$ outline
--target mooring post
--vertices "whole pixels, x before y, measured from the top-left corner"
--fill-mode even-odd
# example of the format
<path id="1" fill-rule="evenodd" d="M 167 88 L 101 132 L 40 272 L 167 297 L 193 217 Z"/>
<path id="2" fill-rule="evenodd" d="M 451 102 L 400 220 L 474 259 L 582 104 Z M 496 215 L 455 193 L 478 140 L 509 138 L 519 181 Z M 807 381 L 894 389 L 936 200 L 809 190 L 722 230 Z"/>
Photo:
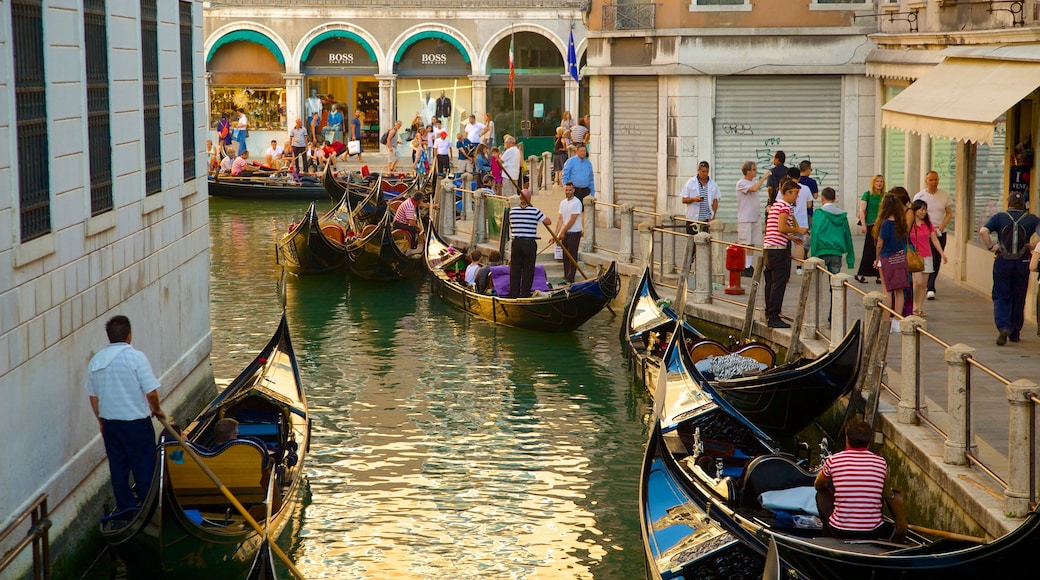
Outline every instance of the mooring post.
<path id="1" fill-rule="evenodd" d="M 539 188 L 537 171 L 538 167 L 538 157 L 534 155 L 530 155 L 527 160 L 529 185 L 528 186 L 531 192 L 533 198 L 539 192 Z"/>
<path id="2" fill-rule="evenodd" d="M 455 199 L 453 183 L 449 180 L 445 179 L 440 181 L 440 193 L 435 197 L 439 198 L 439 202 L 441 221 L 441 226 L 439 232 L 443 235 L 455 235 Z"/>
<path id="3" fill-rule="evenodd" d="M 543 188 L 547 190 L 551 189 L 553 185 L 552 172 L 551 152 L 547 151 L 542 153 L 541 166 L 542 170 L 541 172 Z"/>
<path id="4" fill-rule="evenodd" d="M 592 195 L 582 200 L 584 206 L 582 218 L 583 222 L 583 232 L 580 250 L 584 253 L 593 253 L 596 241 L 596 200 Z"/>
<path id="5" fill-rule="evenodd" d="M 1030 425 L 1036 409 L 1030 398 L 1037 396 L 1037 384 L 1028 380 L 1020 379 L 1006 386 L 1006 395 L 1009 402 L 1008 481 L 1004 499 L 1004 512 L 1007 517 L 1023 517 L 1029 512 L 1032 501 L 1031 490 L 1035 488 L 1031 485 L 1032 471 L 1029 466 L 1035 465 L 1036 458 L 1032 456 L 1030 436 Z"/>
<path id="6" fill-rule="evenodd" d="M 618 258 L 618 263 L 631 263 L 633 255 L 633 239 L 635 234 L 633 205 L 625 203 L 621 205 L 621 221 L 620 244 Z"/>
<path id="7" fill-rule="evenodd" d="M 847 308 L 848 294 L 846 283 L 853 279 L 849 274 L 840 273 L 829 277 L 830 292 L 830 338 L 832 348 L 838 344 L 847 331 Z"/>
<path id="8" fill-rule="evenodd" d="M 473 232 L 474 243 L 482 243 L 487 241 L 487 204 L 486 191 L 482 188 L 473 192 L 474 200 L 473 224 L 472 228 Z"/>
<path id="9" fill-rule="evenodd" d="M 898 422 L 902 424 L 915 425 L 919 423 L 918 412 L 920 408 L 920 368 L 919 353 L 921 337 L 917 329 L 927 329 L 926 320 L 918 316 L 908 316 L 899 323 L 901 338 L 901 372 L 903 380 L 903 387 L 898 405 Z"/>
<path id="10" fill-rule="evenodd" d="M 947 401 L 948 425 L 944 453 L 944 463 L 958 465 L 967 465 L 968 448 L 975 448 L 974 435 L 968 433 L 970 426 L 969 406 L 970 390 L 970 371 L 967 359 L 975 355 L 977 349 L 959 343 L 945 349 L 944 358 L 948 365 Z"/>
<path id="11" fill-rule="evenodd" d="M 693 244 L 695 249 L 694 260 L 694 275 L 695 279 L 693 300 L 694 304 L 712 304 L 712 253 L 711 234 L 703 231 L 694 235 L 692 239 L 687 239 L 689 243 Z"/>
<path id="12" fill-rule="evenodd" d="M 469 219 L 470 215 L 471 215 L 470 208 L 473 202 L 473 189 L 474 177 L 472 173 L 467 172 L 463 174 L 462 179 L 463 198 L 462 217 L 463 220 Z"/>

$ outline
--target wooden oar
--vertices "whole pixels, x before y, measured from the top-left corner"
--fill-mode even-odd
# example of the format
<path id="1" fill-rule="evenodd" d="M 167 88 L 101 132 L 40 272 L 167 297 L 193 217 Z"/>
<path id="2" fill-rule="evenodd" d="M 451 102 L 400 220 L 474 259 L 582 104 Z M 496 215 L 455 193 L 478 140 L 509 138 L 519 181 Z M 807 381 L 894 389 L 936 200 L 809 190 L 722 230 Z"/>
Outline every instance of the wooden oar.
<path id="1" fill-rule="evenodd" d="M 160 422 L 180 443 L 185 452 L 200 468 L 257 533 L 265 535 L 265 531 L 234 496 L 194 451 L 180 432 L 174 429 L 164 417 L 157 417 Z M 287 556 L 275 542 L 269 542 L 272 550 L 295 577 L 299 579 L 304 580 L 304 577 Z"/>
<path id="2" fill-rule="evenodd" d="M 959 534 L 951 532 L 929 528 L 913 524 L 909 524 L 908 529 L 919 533 L 957 541 L 961 541 L 979 544 L 988 544 L 989 540 L 982 537 Z"/>
<path id="3" fill-rule="evenodd" d="M 574 265 L 578 272 L 582 275 L 584 279 L 588 280 L 589 278 L 582 270 L 574 257 L 558 238 L 552 228 L 543 222 L 540 223 L 547 229 L 554 242 L 562 248 L 564 256 Z M 609 302 L 604 305 L 612 315 L 617 316 L 616 312 L 610 307 Z"/>

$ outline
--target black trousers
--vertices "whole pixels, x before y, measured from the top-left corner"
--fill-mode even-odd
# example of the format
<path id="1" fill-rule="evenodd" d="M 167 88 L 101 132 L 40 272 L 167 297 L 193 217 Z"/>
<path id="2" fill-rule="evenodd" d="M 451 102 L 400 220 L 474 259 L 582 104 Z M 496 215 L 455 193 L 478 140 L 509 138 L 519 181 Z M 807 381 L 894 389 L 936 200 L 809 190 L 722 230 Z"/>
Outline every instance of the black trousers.
<path id="1" fill-rule="evenodd" d="M 511 245 L 510 268 L 510 297 L 531 297 L 537 251 L 537 239 L 529 237 L 514 238 Z"/>
<path id="2" fill-rule="evenodd" d="M 765 312 L 767 321 L 773 321 L 780 320 L 780 316 L 787 283 L 790 277 L 791 269 L 791 262 L 790 243 L 785 249 L 765 249 L 765 268 L 764 272 L 765 282 Z"/>
<path id="3" fill-rule="evenodd" d="M 292 150 L 294 158 L 294 162 L 296 165 L 298 172 L 302 173 L 306 171 L 305 162 L 305 157 L 306 147 L 299 147 L 293 146 Z"/>
<path id="4" fill-rule="evenodd" d="M 584 198 L 589 196 L 591 192 L 590 187 L 574 187 L 575 192 L 574 196 L 582 202 L 582 209 L 584 209 Z"/>
<path id="5" fill-rule="evenodd" d="M 566 232 L 562 238 L 563 246 L 573 259 L 573 261 L 565 255 L 564 258 L 564 279 L 569 283 L 575 283 L 576 263 L 582 232 Z"/>

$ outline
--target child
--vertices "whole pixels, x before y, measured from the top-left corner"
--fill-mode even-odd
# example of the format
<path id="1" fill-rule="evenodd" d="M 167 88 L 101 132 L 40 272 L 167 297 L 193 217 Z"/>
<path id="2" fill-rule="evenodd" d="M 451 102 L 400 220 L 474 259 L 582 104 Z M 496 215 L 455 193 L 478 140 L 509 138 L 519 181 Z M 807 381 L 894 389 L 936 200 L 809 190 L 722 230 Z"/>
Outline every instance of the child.
<path id="1" fill-rule="evenodd" d="M 496 146 L 491 148 L 490 170 L 495 183 L 494 190 L 496 195 L 501 195 L 503 182 L 503 174 L 499 148 Z"/>
<path id="2" fill-rule="evenodd" d="M 477 273 L 481 266 L 482 252 L 478 249 L 473 249 L 470 255 L 470 262 L 465 272 L 465 277 L 464 279 L 467 286 L 475 286 Z"/>

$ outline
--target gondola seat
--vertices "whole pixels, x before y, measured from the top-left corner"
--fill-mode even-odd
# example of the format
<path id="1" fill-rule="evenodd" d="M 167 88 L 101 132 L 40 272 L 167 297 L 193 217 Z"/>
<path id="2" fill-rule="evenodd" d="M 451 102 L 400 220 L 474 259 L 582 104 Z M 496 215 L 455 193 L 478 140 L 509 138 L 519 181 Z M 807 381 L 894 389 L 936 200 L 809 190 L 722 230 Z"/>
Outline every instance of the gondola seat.
<path id="1" fill-rule="evenodd" d="M 757 507 L 759 495 L 763 492 L 808 486 L 812 486 L 815 479 L 813 475 L 807 472 L 789 458 L 775 455 L 762 455 L 749 462 L 737 484 L 739 492 L 739 502 L 742 507 Z"/>
<path id="2" fill-rule="evenodd" d="M 379 226 L 378 224 L 367 224 L 361 229 L 361 233 L 359 238 L 363 239 L 366 238 L 374 232 Z"/>
<path id="3" fill-rule="evenodd" d="M 501 297 L 509 296 L 510 292 L 510 266 L 504 265 L 502 266 L 495 266 L 491 268 L 491 275 L 496 294 Z M 535 267 L 532 291 L 536 291 L 547 292 L 551 290 L 547 282 L 544 265 L 538 264 Z"/>
<path id="4" fill-rule="evenodd" d="M 322 226 L 321 231 L 329 239 L 341 244 L 345 243 L 346 235 L 345 230 L 337 224 L 330 223 Z"/>
<path id="5" fill-rule="evenodd" d="M 267 449 L 253 440 L 235 439 L 214 452 L 193 448 L 196 453 L 229 491 L 244 505 L 261 504 L 266 498 L 266 489 L 262 482 L 269 463 Z M 179 442 L 169 442 L 165 444 L 166 466 L 169 484 L 178 501 L 184 508 L 226 505 L 228 500 L 197 463 L 187 455 Z"/>

